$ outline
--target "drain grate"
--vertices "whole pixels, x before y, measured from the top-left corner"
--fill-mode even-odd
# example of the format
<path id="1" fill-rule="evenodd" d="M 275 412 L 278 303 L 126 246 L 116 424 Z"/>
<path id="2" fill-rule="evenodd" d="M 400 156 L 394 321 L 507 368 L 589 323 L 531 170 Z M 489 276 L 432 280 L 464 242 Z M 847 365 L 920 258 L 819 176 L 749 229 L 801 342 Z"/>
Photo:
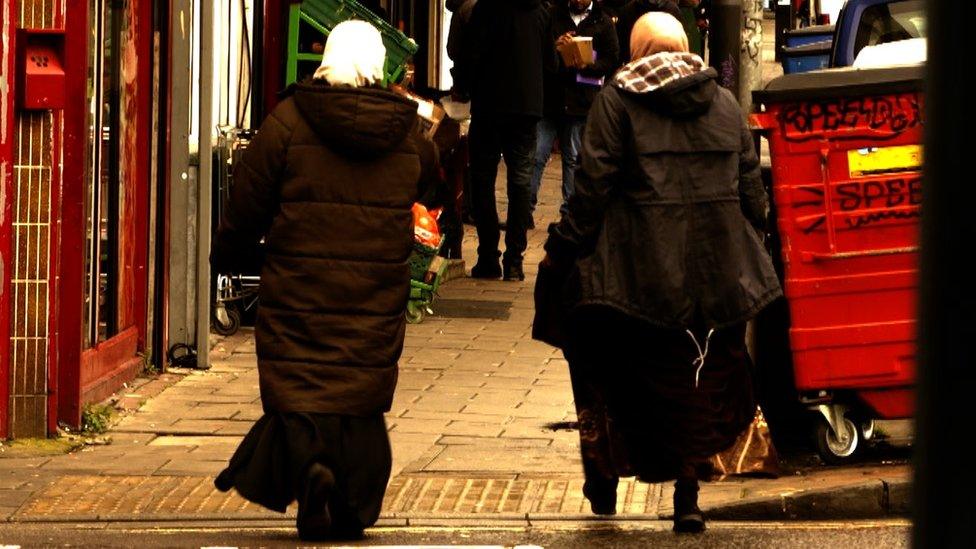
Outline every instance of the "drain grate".
<path id="1" fill-rule="evenodd" d="M 570 515 L 589 514 L 589 505 L 582 492 L 583 479 L 521 478 L 471 478 L 440 476 L 399 476 L 393 480 L 387 490 L 384 512 L 391 515 L 434 515 L 457 514 L 490 515 L 497 514 Z M 639 515 L 656 514 L 660 496 L 660 487 L 622 479 L 618 488 L 618 513 Z"/>
<path id="2" fill-rule="evenodd" d="M 281 516 L 244 500 L 235 493 L 222 493 L 216 490 L 211 477 L 139 476 L 66 476 L 60 478 L 26 503 L 15 515 L 13 520 L 72 519 L 76 520 L 149 519 L 188 517 L 201 520 L 227 518 L 273 518 Z M 384 516 L 467 515 L 489 518 L 493 515 L 576 515 L 589 513 L 589 506 L 582 493 L 582 478 L 472 478 L 443 475 L 402 475 L 393 479 L 388 487 L 384 504 Z M 618 514 L 656 515 L 660 498 L 660 487 L 622 479 L 618 489 Z"/>
<path id="3" fill-rule="evenodd" d="M 186 516 L 264 515 L 270 513 L 262 508 L 243 499 L 235 493 L 223 493 L 216 490 L 211 477 L 139 476 L 66 476 L 58 479 L 20 509 L 14 517 L 96 517 L 100 519 L 124 516 L 164 517 L 173 515 Z"/>

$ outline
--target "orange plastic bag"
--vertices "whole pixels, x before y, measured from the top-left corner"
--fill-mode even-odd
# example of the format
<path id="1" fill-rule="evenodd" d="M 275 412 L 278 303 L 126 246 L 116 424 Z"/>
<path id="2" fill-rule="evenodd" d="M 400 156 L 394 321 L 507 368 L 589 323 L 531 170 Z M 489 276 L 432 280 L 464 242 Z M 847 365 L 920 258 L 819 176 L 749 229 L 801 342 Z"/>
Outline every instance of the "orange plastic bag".
<path id="1" fill-rule="evenodd" d="M 416 242 L 432 248 L 436 248 L 440 245 L 442 237 L 439 231 L 437 220 L 441 212 L 439 209 L 428 211 L 426 207 L 419 203 L 415 203 L 412 209 L 414 222 L 414 237 Z"/>

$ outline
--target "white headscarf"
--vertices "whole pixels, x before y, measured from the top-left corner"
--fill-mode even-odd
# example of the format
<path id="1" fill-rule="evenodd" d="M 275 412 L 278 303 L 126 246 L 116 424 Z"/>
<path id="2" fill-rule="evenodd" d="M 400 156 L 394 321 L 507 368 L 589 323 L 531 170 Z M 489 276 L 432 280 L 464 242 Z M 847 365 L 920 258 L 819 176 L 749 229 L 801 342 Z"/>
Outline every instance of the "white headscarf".
<path id="1" fill-rule="evenodd" d="M 380 32 L 366 21 L 351 20 L 338 24 L 328 36 L 321 65 L 313 77 L 323 79 L 333 86 L 343 86 L 360 87 L 378 83 L 383 81 L 386 52 Z"/>

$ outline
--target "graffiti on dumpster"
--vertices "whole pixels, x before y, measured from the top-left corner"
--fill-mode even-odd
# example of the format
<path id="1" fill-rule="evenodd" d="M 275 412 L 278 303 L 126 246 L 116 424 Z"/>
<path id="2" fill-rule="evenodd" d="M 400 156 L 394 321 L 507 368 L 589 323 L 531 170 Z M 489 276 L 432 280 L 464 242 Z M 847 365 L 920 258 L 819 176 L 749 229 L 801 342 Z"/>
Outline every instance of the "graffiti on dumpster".
<path id="1" fill-rule="evenodd" d="M 854 139 L 864 137 L 883 140 L 892 139 L 924 124 L 921 98 L 916 93 L 897 96 L 848 98 L 804 102 L 785 106 L 777 117 L 782 133 L 788 141 L 801 142 L 818 138 L 821 133 L 842 130 L 856 130 L 834 138 L 836 139 Z"/>
<path id="2" fill-rule="evenodd" d="M 885 181 L 863 181 L 847 183 L 837 186 L 837 192 L 840 198 L 839 206 L 841 211 L 847 213 L 865 211 L 861 215 L 850 215 L 846 220 L 848 227 L 855 229 L 892 219 L 910 219 L 920 217 L 920 207 L 922 200 L 922 183 L 921 176 L 890 179 Z"/>
<path id="3" fill-rule="evenodd" d="M 838 210 L 846 215 L 844 223 L 848 229 L 855 230 L 886 221 L 913 219 L 921 217 L 922 189 L 922 180 L 920 175 L 894 178 L 885 180 L 855 181 L 842 183 L 835 188 Z M 815 208 L 820 215 L 800 215 L 799 219 L 803 220 L 800 229 L 805 234 L 810 234 L 822 228 L 826 222 L 826 215 L 824 211 L 824 194 L 822 188 L 808 187 L 800 187 L 796 189 L 809 195 L 806 199 L 795 202 L 792 206 L 798 213 Z"/>

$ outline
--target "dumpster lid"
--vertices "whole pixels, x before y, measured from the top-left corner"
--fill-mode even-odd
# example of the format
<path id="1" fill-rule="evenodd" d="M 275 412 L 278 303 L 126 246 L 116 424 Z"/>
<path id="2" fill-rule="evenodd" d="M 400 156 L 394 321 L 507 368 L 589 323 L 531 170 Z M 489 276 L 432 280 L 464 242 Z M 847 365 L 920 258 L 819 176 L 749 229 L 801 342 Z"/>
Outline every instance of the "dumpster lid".
<path id="1" fill-rule="evenodd" d="M 786 30 L 786 34 L 789 36 L 801 36 L 810 35 L 833 34 L 836 26 L 832 24 L 820 25 L 804 27 L 799 29 Z"/>
<path id="2" fill-rule="evenodd" d="M 815 55 L 829 54 L 832 49 L 832 40 L 826 40 L 797 46 L 785 46 L 781 49 L 783 54 L 792 56 Z"/>
<path id="3" fill-rule="evenodd" d="M 865 69 L 843 68 L 785 75 L 773 80 L 762 90 L 753 91 L 754 103 L 763 104 L 854 96 L 919 92 L 924 91 L 924 64 L 891 67 Z"/>

